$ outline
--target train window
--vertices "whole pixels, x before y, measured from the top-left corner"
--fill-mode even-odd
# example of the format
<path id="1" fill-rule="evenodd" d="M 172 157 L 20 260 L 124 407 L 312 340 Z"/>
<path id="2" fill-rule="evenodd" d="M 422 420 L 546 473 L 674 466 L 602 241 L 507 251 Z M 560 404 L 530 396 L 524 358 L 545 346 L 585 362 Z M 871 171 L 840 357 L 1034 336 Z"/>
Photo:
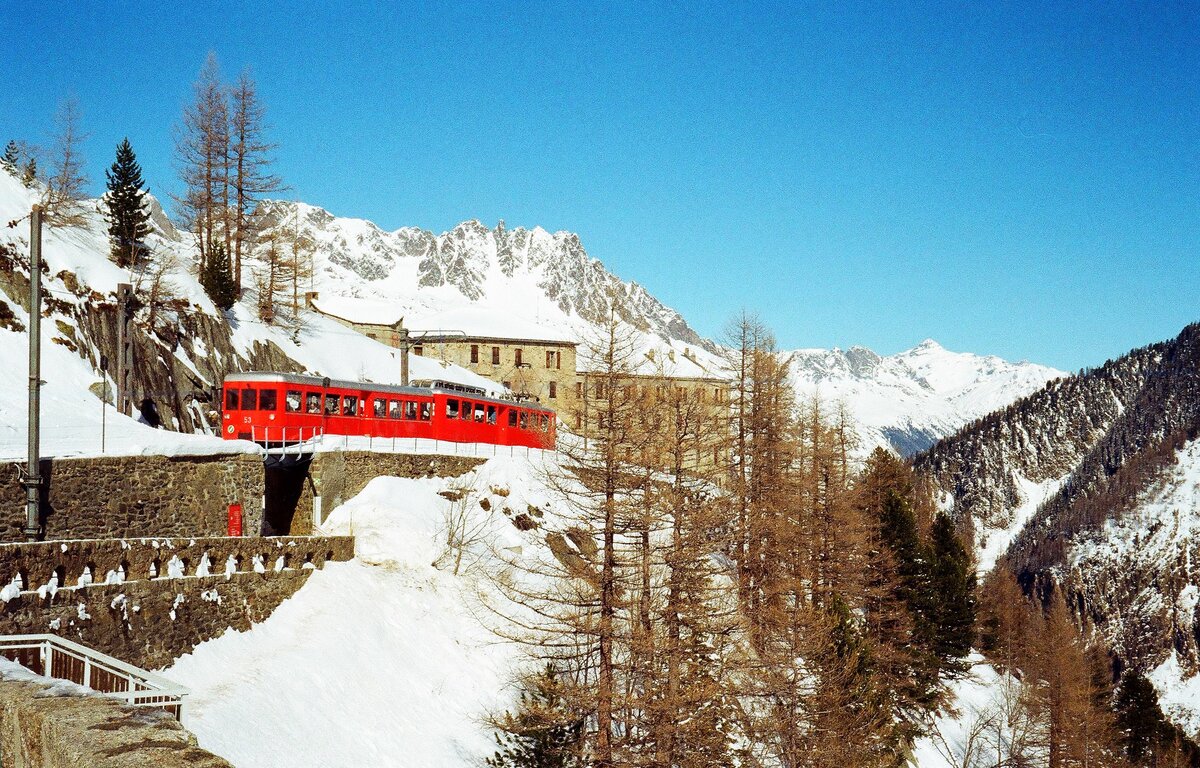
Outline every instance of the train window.
<path id="1" fill-rule="evenodd" d="M 517 426 L 517 413 L 515 409 L 508 409 L 508 424 L 511 428 Z"/>
<path id="2" fill-rule="evenodd" d="M 373 406 L 373 414 L 375 418 L 385 418 L 386 414 L 387 404 L 386 399 L 375 397 L 372 402 Z"/>
<path id="3" fill-rule="evenodd" d="M 500 346 L 492 346 L 491 351 L 491 361 L 493 365 L 500 365 Z"/>
<path id="4" fill-rule="evenodd" d="M 519 415 L 520 429 L 528 429 L 528 412 L 524 411 L 520 411 Z"/>
<path id="5" fill-rule="evenodd" d="M 432 419 L 432 411 L 433 407 L 431 402 L 422 402 L 420 406 L 421 410 L 421 420 L 428 421 Z"/>
<path id="6" fill-rule="evenodd" d="M 234 389 L 226 389 L 225 394 L 225 410 L 238 410 L 238 391 Z"/>
<path id="7" fill-rule="evenodd" d="M 545 414 L 541 414 L 541 431 L 548 431 L 549 427 L 549 417 Z"/>
<path id="8" fill-rule="evenodd" d="M 294 413 L 300 411 L 302 399 L 300 391 L 288 390 L 285 399 L 285 411 Z"/>
<path id="9" fill-rule="evenodd" d="M 248 388 L 241 390 L 242 410 L 255 410 L 257 407 L 257 391 L 253 389 Z"/>
<path id="10" fill-rule="evenodd" d="M 401 401 L 397 400 L 390 400 L 388 406 L 388 417 L 394 419 L 400 419 L 402 415 L 402 410 Z"/>
<path id="11" fill-rule="evenodd" d="M 481 403 L 476 403 L 474 413 L 474 420 L 477 422 L 483 422 L 485 419 L 485 406 Z"/>
<path id="12" fill-rule="evenodd" d="M 459 408 L 459 402 L 455 399 L 446 399 L 446 417 L 449 419 L 454 419 L 458 418 Z"/>
<path id="13" fill-rule="evenodd" d="M 321 397 L 320 393 L 310 392 L 305 395 L 305 409 L 308 414 L 320 414 L 321 410 Z"/>
<path id="14" fill-rule="evenodd" d="M 277 398 L 278 390 L 274 389 L 265 389 L 260 391 L 259 398 L 258 410 L 267 411 L 273 411 L 277 410 Z"/>
<path id="15" fill-rule="evenodd" d="M 325 413 L 327 416 L 332 415 L 337 415 L 338 411 L 339 397 L 333 394 L 325 394 Z"/>
<path id="16" fill-rule="evenodd" d="M 463 401 L 462 403 L 460 419 L 465 420 L 470 420 L 472 415 L 472 404 L 468 401 Z"/>
<path id="17" fill-rule="evenodd" d="M 405 401 L 405 418 L 411 420 L 417 420 L 417 403 L 414 401 Z"/>
<path id="18" fill-rule="evenodd" d="M 497 424 L 497 411 L 496 406 L 492 405 L 487 405 L 487 423 L 493 425 Z"/>
<path id="19" fill-rule="evenodd" d="M 342 414 L 346 416 L 356 416 L 358 411 L 358 398 L 355 396 L 344 396 L 342 406 Z"/>

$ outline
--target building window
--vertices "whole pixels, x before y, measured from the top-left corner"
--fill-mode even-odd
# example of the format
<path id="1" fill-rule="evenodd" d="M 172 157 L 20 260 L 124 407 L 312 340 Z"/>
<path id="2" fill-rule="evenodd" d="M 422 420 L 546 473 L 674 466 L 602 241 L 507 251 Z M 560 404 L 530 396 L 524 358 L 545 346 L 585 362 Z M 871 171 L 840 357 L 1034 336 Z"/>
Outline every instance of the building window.
<path id="1" fill-rule="evenodd" d="M 373 340 L 377 338 L 375 334 L 373 333 L 366 333 L 367 338 L 373 339 Z"/>
<path id="2" fill-rule="evenodd" d="M 502 381 L 502 386 L 509 390 L 513 389 L 510 381 Z"/>
<path id="3" fill-rule="evenodd" d="M 520 348 L 516 348 L 514 353 L 515 355 L 515 365 L 519 368 L 522 364 L 522 354 L 523 350 Z"/>
<path id="4" fill-rule="evenodd" d="M 491 359 L 492 365 L 500 365 L 500 346 L 492 346 L 491 351 Z"/>
<path id="5" fill-rule="evenodd" d="M 576 398 L 582 398 L 583 394 L 582 390 L 583 386 L 582 382 L 578 381 L 575 384 L 575 394 Z"/>
<path id="6" fill-rule="evenodd" d="M 546 362 L 546 369 L 554 368 L 554 360 L 556 353 L 552 350 L 547 350 L 545 354 Z"/>
<path id="7" fill-rule="evenodd" d="M 549 398 L 554 399 L 557 397 L 557 389 L 556 382 L 551 381 L 549 384 Z"/>
<path id="8" fill-rule="evenodd" d="M 423 356 L 423 345 L 415 345 L 413 348 L 413 353 L 418 356 Z"/>
<path id="9" fill-rule="evenodd" d="M 477 364 L 479 361 L 479 348 L 477 344 L 472 344 L 470 348 L 470 362 L 473 364 Z"/>

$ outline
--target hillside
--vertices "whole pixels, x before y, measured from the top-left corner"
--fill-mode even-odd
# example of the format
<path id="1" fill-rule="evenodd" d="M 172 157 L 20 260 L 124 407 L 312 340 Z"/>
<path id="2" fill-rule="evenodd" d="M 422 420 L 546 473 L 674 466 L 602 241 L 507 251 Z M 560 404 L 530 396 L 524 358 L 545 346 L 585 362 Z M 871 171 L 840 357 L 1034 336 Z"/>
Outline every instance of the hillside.
<path id="1" fill-rule="evenodd" d="M 1200 650 L 1195 625 L 1197 571 L 1190 532 L 1200 521 L 1196 479 L 1200 472 L 1200 323 L 1186 327 L 1177 338 L 1142 348 L 1097 368 L 1051 383 L 1035 393 L 972 424 L 917 458 L 916 467 L 932 479 L 963 527 L 974 532 L 982 568 L 998 559 L 1027 583 L 1053 581 L 1066 589 L 1078 611 L 1102 634 L 1124 663 L 1146 673 L 1155 669 L 1165 698 L 1200 669 Z M 1173 663 L 1174 680 L 1161 671 Z"/>

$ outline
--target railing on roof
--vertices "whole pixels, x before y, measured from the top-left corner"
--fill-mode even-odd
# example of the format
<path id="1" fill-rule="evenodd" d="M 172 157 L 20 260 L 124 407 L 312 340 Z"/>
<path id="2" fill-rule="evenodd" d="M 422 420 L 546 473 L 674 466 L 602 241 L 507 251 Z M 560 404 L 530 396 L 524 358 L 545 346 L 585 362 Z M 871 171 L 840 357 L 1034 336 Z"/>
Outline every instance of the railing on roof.
<path id="1" fill-rule="evenodd" d="M 109 697 L 119 699 L 131 706 L 162 709 L 182 722 L 184 713 L 184 699 L 191 691 L 164 678 L 72 641 L 52 634 L 31 634 L 27 635 L 0 635 L 0 655 L 46 677 L 70 681 Z"/>

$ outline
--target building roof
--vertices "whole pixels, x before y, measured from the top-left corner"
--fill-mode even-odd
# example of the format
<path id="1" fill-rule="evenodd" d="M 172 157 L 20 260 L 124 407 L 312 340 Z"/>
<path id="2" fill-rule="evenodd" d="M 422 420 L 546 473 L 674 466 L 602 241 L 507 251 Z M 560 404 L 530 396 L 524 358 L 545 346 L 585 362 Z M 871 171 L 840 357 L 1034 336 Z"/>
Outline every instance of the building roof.
<path id="1" fill-rule="evenodd" d="M 406 317 L 405 324 L 413 333 L 422 333 L 431 337 L 439 336 L 439 331 L 445 331 L 447 335 L 465 335 L 465 340 L 474 339 L 505 340 L 554 343 L 559 344 L 577 344 L 568 331 L 553 329 L 530 320 L 492 308 L 471 305 L 437 311 L 422 309 L 412 309 Z"/>
<path id="2" fill-rule="evenodd" d="M 351 323 L 389 327 L 395 326 L 404 320 L 403 308 L 398 303 L 339 296 L 313 296 L 310 301 L 313 307 L 322 313 Z"/>

